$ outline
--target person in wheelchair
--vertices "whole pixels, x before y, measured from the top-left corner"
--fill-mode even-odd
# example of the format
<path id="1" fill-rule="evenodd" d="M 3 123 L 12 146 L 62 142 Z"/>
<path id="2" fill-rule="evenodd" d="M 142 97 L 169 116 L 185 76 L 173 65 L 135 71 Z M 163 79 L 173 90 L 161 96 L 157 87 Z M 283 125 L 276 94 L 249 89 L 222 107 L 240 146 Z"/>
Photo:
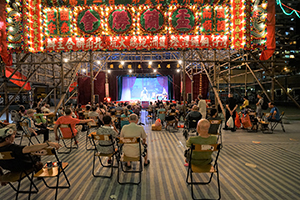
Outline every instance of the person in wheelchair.
<path id="1" fill-rule="evenodd" d="M 211 108 L 210 114 L 210 118 L 209 116 L 208 120 L 221 120 L 221 119 L 218 115 L 217 109 L 213 108 L 212 110 Z M 208 133 L 213 134 L 218 134 L 218 132 L 220 124 L 211 124 L 209 129 Z"/>
<path id="2" fill-rule="evenodd" d="M 197 122 L 202 118 L 202 114 L 199 111 L 199 107 L 196 105 L 195 104 L 192 108 L 191 112 L 188 113 L 185 119 L 185 127 L 189 130 L 194 128 L 195 130 L 197 126 Z"/>

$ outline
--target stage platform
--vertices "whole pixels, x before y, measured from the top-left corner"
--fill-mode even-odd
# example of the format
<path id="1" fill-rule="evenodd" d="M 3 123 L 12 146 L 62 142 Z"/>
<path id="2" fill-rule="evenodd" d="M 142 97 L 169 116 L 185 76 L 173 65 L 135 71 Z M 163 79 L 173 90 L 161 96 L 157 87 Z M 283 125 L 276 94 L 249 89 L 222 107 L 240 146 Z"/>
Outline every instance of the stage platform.
<path id="1" fill-rule="evenodd" d="M 227 131 L 223 131 L 223 148 L 220 154 L 219 165 L 222 199 L 230 200 L 241 199 L 245 200 L 280 199 L 290 200 L 299 199 L 300 195 L 300 133 L 299 135 L 300 124 L 294 121 L 290 124 L 285 124 L 286 133 L 282 132 L 280 127 L 277 127 L 273 134 L 264 134 L 261 132 L 256 132 L 250 133 L 243 130 L 238 130 L 235 132 Z M 111 179 L 95 178 L 91 175 L 92 163 L 92 151 L 85 151 L 85 133 L 82 133 L 80 138 L 79 149 L 74 151 L 69 155 L 59 154 L 61 160 L 70 164 L 66 171 L 71 183 L 71 189 L 60 189 L 58 195 L 58 199 L 93 199 L 108 200 L 112 199 L 123 200 L 164 200 L 168 199 L 175 200 L 187 200 L 191 199 L 190 187 L 185 183 L 186 173 L 186 167 L 184 167 L 184 159 L 183 152 L 185 149 L 185 140 L 182 134 L 182 129 L 176 132 L 162 131 L 151 131 L 151 124 L 154 122 L 145 119 L 146 112 L 142 110 L 142 117 L 141 121 L 145 124 L 145 129 L 148 134 L 148 148 L 150 164 L 142 173 L 142 180 L 140 185 L 119 185 L 116 180 L 117 176 L 117 170 L 115 170 Z M 55 190 L 49 189 L 44 186 L 43 182 L 35 179 L 35 182 L 40 190 L 38 194 L 33 194 L 31 199 L 36 200 L 54 200 Z M 216 197 L 217 193 L 215 176 L 212 182 L 209 186 L 197 186 L 196 195 L 205 198 Z M 0 200 L 10 200 L 15 198 L 15 192 L 8 186 L 0 187 Z M 126 175 L 126 180 L 136 180 L 136 176 Z M 27 199 L 27 194 L 20 194 L 18 199 Z M 54 140 L 54 135 L 51 131 L 51 140 Z M 204 179 L 209 177 L 204 175 L 199 178 Z M 43 161 L 50 160 L 44 157 Z M 25 181 L 24 186 L 29 185 Z M 20 139 L 16 139 L 17 144 Z M 53 179 L 50 183 L 54 183 Z"/>

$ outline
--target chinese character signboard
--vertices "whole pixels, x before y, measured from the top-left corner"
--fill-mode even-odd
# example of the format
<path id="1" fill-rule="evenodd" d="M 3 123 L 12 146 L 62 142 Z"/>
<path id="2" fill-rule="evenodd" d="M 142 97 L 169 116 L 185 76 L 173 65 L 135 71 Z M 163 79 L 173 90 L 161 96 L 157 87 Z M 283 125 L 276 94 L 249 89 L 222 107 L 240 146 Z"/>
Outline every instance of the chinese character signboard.
<path id="1" fill-rule="evenodd" d="M 221 0 L 217 1 L 209 0 L 125 0 L 121 2 L 121 0 L 67 0 L 63 1 L 51 0 L 28 0 L 23 7 L 22 20 L 23 32 L 20 39 L 23 43 L 21 49 L 26 52 L 62 51 L 115 50 L 152 50 L 159 49 L 172 50 L 195 49 L 236 49 L 263 47 L 266 33 L 265 21 L 258 19 L 266 19 L 266 3 L 257 4 L 251 0 Z M 11 19 L 7 18 L 8 24 Z"/>

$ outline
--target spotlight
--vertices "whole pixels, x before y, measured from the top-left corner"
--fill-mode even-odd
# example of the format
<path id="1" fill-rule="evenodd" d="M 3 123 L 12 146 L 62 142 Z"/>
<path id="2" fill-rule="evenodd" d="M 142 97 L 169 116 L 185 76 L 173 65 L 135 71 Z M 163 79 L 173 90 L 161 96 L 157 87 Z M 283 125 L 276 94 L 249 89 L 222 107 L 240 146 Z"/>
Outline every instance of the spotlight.
<path id="1" fill-rule="evenodd" d="M 100 65 L 101 63 L 100 59 L 99 61 L 98 59 L 97 64 Z"/>
<path id="2" fill-rule="evenodd" d="M 149 61 L 149 65 L 152 65 L 152 61 Z"/>
<path id="3" fill-rule="evenodd" d="M 107 70 L 108 73 L 111 73 L 111 70 Z"/>
<path id="4" fill-rule="evenodd" d="M 152 71 L 155 73 L 158 71 L 155 69 Z"/>
<path id="5" fill-rule="evenodd" d="M 182 64 L 182 60 L 179 60 L 178 63 L 181 64 Z"/>
<path id="6" fill-rule="evenodd" d="M 62 59 L 65 61 L 63 62 L 67 62 L 70 61 L 66 58 Z"/>
<path id="7" fill-rule="evenodd" d="M 85 74 L 86 70 L 87 69 L 82 69 L 82 73 L 83 71 Z"/>
<path id="8" fill-rule="evenodd" d="M 129 73 L 132 73 L 132 71 L 133 70 L 129 69 Z"/>
<path id="9" fill-rule="evenodd" d="M 180 71 L 180 69 L 177 69 L 178 74 Z"/>
<path id="10" fill-rule="evenodd" d="M 126 63 L 123 61 L 121 61 L 121 65 L 124 65 Z"/>

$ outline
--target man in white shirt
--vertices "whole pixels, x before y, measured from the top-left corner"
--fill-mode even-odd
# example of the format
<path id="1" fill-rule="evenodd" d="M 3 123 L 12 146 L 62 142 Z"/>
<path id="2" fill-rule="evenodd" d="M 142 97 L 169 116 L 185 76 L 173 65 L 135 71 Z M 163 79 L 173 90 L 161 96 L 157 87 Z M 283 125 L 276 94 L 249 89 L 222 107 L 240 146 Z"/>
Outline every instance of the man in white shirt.
<path id="1" fill-rule="evenodd" d="M 140 137 L 142 141 L 143 144 L 146 144 L 146 140 L 147 136 L 143 127 L 139 125 L 137 125 L 138 121 L 139 120 L 137 115 L 136 114 L 132 114 L 129 116 L 129 120 L 130 124 L 128 125 L 124 125 L 121 131 L 120 138 L 121 136 L 121 139 L 125 137 Z M 136 144 L 124 144 L 123 149 L 124 154 L 128 157 L 139 157 L 139 146 Z M 144 166 L 148 166 L 150 162 L 147 158 L 147 154 L 146 153 L 144 164 Z M 131 168 L 131 163 L 129 162 L 127 162 L 127 167 L 130 168 Z M 145 151 L 144 150 L 143 146 L 141 146 L 141 152 Z"/>

